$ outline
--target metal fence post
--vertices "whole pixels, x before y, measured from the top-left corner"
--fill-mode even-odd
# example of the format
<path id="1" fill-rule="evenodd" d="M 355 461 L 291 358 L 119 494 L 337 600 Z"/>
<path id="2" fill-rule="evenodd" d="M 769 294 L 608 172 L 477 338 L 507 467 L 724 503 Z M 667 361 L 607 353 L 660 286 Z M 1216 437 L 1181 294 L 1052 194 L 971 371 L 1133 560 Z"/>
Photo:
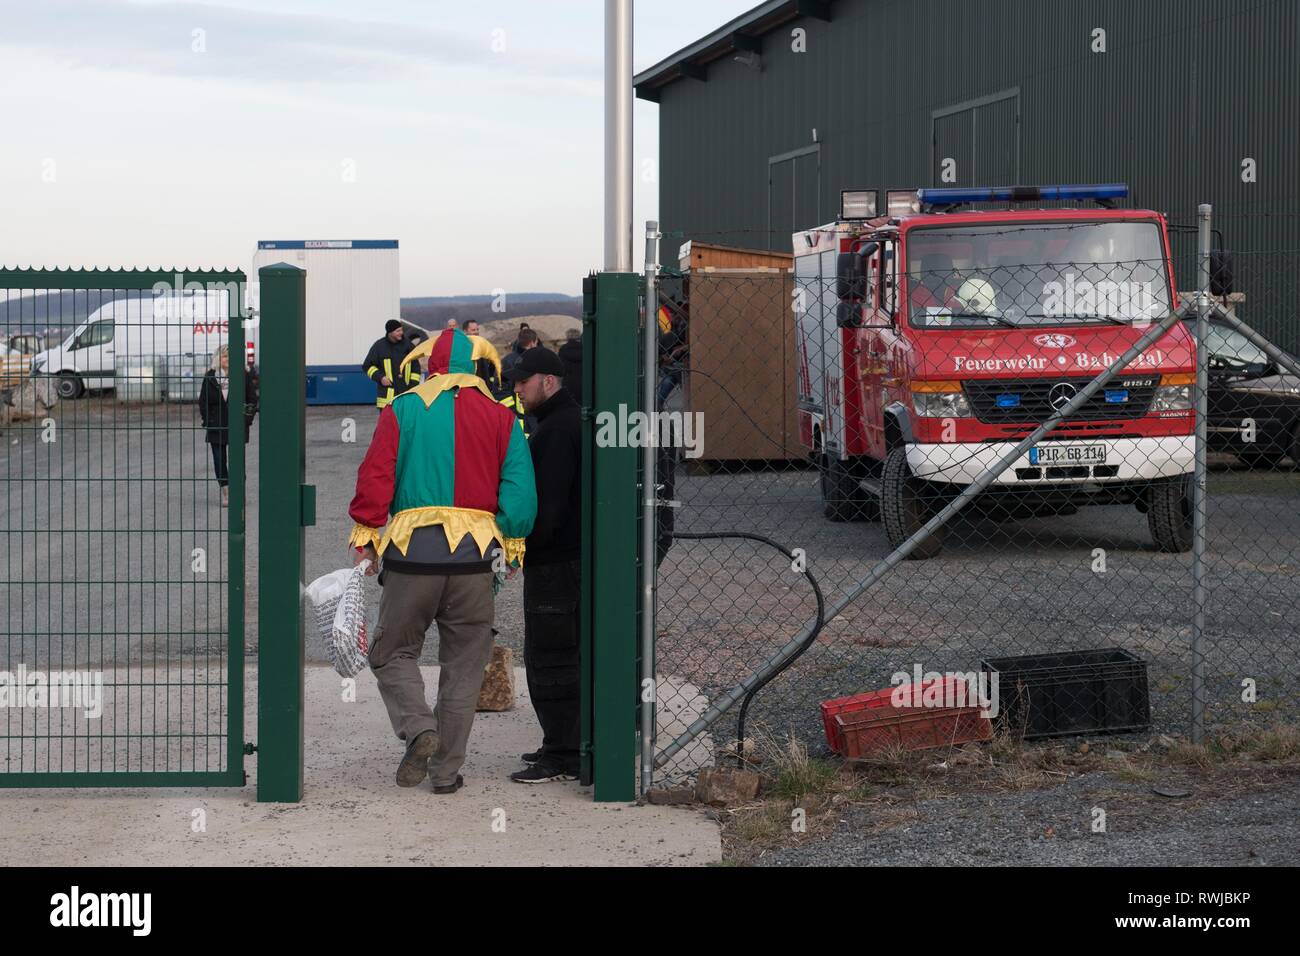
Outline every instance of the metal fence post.
<path id="1" fill-rule="evenodd" d="M 1197 300 L 1196 343 L 1196 412 L 1194 460 L 1192 580 L 1193 584 L 1193 616 L 1191 642 L 1191 680 L 1192 702 L 1191 737 L 1193 744 L 1203 740 L 1205 719 L 1203 634 L 1206 597 L 1204 584 L 1207 468 L 1208 357 L 1205 345 L 1208 322 L 1210 274 L 1211 221 L 1212 209 L 1208 203 L 1198 206 L 1198 246 L 1199 278 Z"/>
<path id="2" fill-rule="evenodd" d="M 305 484 L 305 271 L 282 262 L 259 270 L 261 297 L 261 417 L 259 477 L 258 666 L 258 740 L 257 797 L 259 802 L 296 802 L 302 799 L 304 771 L 304 672 L 305 654 L 302 603 L 304 572 L 304 527 L 314 524 L 314 488 Z"/>
<path id="3" fill-rule="evenodd" d="M 583 510 L 582 648 L 584 777 L 594 781 L 596 801 L 628 801 L 636 797 L 636 638 L 637 586 L 638 453 L 624 442 L 604 443 L 598 440 L 601 424 L 626 425 L 629 412 L 637 408 L 639 274 L 632 273 L 601 273 L 591 279 L 587 308 L 586 379 L 583 446 L 584 467 Z"/>
<path id="4" fill-rule="evenodd" d="M 235 745 L 245 740 L 245 719 L 244 694 L 245 666 L 244 651 L 246 627 L 245 596 L 247 509 L 248 504 L 246 462 L 247 423 L 243 414 L 230 414 L 228 421 L 228 458 L 229 479 L 227 597 L 228 626 L 230 634 L 227 676 L 231 701 L 241 701 L 240 707 L 230 706 L 227 718 L 227 738 L 231 744 L 229 758 L 231 768 L 246 786 L 246 773 L 244 767 L 245 747 Z M 229 409 L 245 409 L 248 390 L 243 302 L 232 295 L 228 311 Z"/>
<path id="5" fill-rule="evenodd" d="M 645 442 L 641 456 L 641 486 L 642 496 L 640 558 L 641 584 L 641 631 L 639 689 L 640 699 L 640 794 L 644 795 L 652 787 L 656 713 L 655 634 L 655 588 L 657 537 L 657 484 L 658 444 L 652 440 Z M 659 232 L 657 221 L 647 221 L 642 359 L 642 407 L 650 421 L 648 438 L 657 434 L 654 415 L 657 410 L 658 305 L 657 282 Z"/>

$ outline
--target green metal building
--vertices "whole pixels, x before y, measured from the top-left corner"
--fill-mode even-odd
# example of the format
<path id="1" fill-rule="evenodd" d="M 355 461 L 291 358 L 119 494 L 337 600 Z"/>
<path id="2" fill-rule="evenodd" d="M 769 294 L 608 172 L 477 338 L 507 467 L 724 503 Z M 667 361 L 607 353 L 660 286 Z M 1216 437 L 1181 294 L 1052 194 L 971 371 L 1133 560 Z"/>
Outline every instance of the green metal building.
<path id="1" fill-rule="evenodd" d="M 1176 224 L 1192 226 L 1198 202 L 1213 203 L 1219 243 L 1237 253 L 1238 288 L 1248 294 L 1246 317 L 1293 349 L 1300 346 L 1295 307 L 1300 290 L 1300 7 L 1296 0 L 769 0 L 635 77 L 636 96 L 659 104 L 660 227 L 670 234 L 663 260 L 670 263 L 682 238 L 789 251 L 792 231 L 828 222 L 838 215 L 840 189 L 913 186 L 1128 182 L 1131 205 L 1161 210 Z M 1173 235 L 1181 288 L 1192 288 L 1191 231 Z"/>

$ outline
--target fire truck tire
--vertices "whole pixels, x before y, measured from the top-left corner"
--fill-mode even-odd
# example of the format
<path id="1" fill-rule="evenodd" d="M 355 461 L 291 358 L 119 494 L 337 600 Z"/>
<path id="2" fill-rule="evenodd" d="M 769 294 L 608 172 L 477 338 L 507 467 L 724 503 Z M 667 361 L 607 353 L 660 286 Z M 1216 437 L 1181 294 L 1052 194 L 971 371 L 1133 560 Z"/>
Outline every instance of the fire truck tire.
<path id="1" fill-rule="evenodd" d="M 877 502 L 861 488 L 852 465 L 822 453 L 818 458 L 820 488 L 825 516 L 834 522 L 879 520 L 879 508 Z"/>
<path id="2" fill-rule="evenodd" d="M 934 506 L 924 500 L 923 491 L 925 484 L 911 476 L 904 447 L 897 447 L 890 451 L 885 461 L 882 474 L 881 517 L 889 544 L 895 550 L 926 523 L 934 515 Z M 941 552 L 943 529 L 939 529 L 910 553 L 908 558 L 916 560 L 933 558 Z"/>
<path id="3" fill-rule="evenodd" d="M 1191 476 L 1185 475 L 1174 478 L 1152 482 L 1148 489 L 1148 505 L 1147 516 L 1150 533 L 1157 549 L 1167 553 L 1184 553 L 1192 548 L 1192 491 Z"/>

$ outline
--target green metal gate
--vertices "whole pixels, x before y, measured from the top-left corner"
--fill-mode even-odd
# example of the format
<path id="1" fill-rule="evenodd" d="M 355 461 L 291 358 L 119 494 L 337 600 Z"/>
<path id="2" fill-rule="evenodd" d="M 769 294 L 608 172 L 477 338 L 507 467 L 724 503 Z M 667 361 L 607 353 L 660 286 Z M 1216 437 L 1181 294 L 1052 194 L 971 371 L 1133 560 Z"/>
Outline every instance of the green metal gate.
<path id="1" fill-rule="evenodd" d="M 0 385 L 3 456 L 0 525 L 5 536 L 0 568 L 0 787 L 243 786 L 244 729 L 245 415 L 246 386 L 243 315 L 245 279 L 243 272 L 0 270 L 0 335 L 7 337 Z M 199 419 L 203 378 L 221 344 L 229 347 L 228 422 L 209 431 Z M 208 437 L 228 439 L 229 507 L 223 507 L 216 474 L 219 462 Z"/>

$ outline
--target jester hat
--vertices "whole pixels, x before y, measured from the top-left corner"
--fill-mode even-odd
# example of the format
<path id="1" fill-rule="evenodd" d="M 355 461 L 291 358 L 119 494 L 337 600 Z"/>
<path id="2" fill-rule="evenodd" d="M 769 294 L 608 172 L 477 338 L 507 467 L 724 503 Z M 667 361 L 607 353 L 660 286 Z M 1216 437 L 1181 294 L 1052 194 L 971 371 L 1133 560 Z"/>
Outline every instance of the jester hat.
<path id="1" fill-rule="evenodd" d="M 435 337 L 428 338 L 412 349 L 402 361 L 400 368 L 404 369 L 409 362 L 428 357 L 427 369 L 430 376 L 452 373 L 474 375 L 476 371 L 476 360 L 486 358 L 491 362 L 499 379 L 501 375 L 501 361 L 495 347 L 484 337 L 469 335 L 458 329 L 447 329 Z"/>

